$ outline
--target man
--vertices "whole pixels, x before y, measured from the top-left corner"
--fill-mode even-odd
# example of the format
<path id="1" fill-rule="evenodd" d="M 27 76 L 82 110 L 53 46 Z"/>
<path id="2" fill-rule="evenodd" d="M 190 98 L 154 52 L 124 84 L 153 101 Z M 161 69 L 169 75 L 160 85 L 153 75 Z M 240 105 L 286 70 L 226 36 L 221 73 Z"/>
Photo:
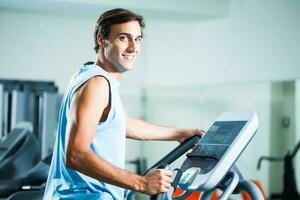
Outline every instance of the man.
<path id="1" fill-rule="evenodd" d="M 137 175 L 124 169 L 125 153 L 125 137 L 141 140 L 175 140 L 181 142 L 195 134 L 202 135 L 201 131 L 197 129 L 180 129 L 155 125 L 127 116 L 122 106 L 118 90 L 122 74 L 131 69 L 140 49 L 140 42 L 143 36 L 142 29 L 145 25 L 141 16 L 124 9 L 113 9 L 102 14 L 97 22 L 95 30 L 95 48 L 97 55 L 95 63 L 86 63 L 74 75 L 70 82 L 61 108 L 58 127 L 58 132 L 44 198 L 45 200 L 56 199 L 124 199 L 124 188 L 129 189 L 151 195 L 167 191 L 172 180 L 172 171 L 161 169 L 154 170 L 146 176 Z"/>

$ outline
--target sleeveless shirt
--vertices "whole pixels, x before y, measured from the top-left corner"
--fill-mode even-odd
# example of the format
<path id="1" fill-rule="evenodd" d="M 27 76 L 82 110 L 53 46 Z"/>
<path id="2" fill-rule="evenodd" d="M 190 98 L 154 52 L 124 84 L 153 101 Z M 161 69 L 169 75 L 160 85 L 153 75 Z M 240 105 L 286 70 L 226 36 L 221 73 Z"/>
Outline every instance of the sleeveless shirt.
<path id="1" fill-rule="evenodd" d="M 97 65 L 92 64 L 88 64 L 82 66 L 73 76 L 70 81 L 60 109 L 58 125 L 57 135 L 45 191 L 43 200 L 60 199 L 70 199 L 74 200 L 79 199 L 115 200 L 124 199 L 124 189 L 93 178 L 83 174 L 66 166 L 66 148 L 65 144 L 67 144 L 66 138 L 68 138 L 66 131 L 68 121 L 69 111 L 73 95 L 79 87 L 92 77 L 99 76 L 106 78 L 109 83 L 110 93 L 110 99 L 111 107 L 106 121 L 102 122 L 97 125 L 95 135 L 90 146 L 91 151 L 116 166 L 123 169 L 125 164 L 125 141 L 126 137 L 125 118 L 124 112 L 119 93 L 119 82 L 117 79 Z"/>

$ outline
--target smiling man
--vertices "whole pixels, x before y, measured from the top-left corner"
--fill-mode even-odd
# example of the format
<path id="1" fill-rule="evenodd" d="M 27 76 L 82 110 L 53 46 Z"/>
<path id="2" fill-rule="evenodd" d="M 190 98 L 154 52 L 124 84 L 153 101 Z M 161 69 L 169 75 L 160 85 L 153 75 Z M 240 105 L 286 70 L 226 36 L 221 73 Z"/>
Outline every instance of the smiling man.
<path id="1" fill-rule="evenodd" d="M 124 169 L 125 159 L 125 137 L 141 140 L 175 140 L 181 142 L 195 134 L 202 135 L 201 131 L 197 129 L 182 129 L 155 125 L 138 119 L 130 118 L 124 111 L 118 91 L 122 74 L 132 68 L 136 57 L 140 50 L 140 43 L 143 37 L 144 22 L 143 17 L 125 9 L 113 9 L 102 14 L 97 22 L 94 35 L 95 43 L 95 50 L 97 55 L 95 63 L 88 62 L 79 68 L 70 81 L 61 107 L 58 126 L 58 131 L 44 197 L 45 200 L 58 199 L 96 199 L 115 200 L 124 199 L 124 188 L 148 194 L 155 194 L 167 191 L 172 180 L 172 171 L 161 169 L 154 170 L 145 176 L 137 175 Z"/>

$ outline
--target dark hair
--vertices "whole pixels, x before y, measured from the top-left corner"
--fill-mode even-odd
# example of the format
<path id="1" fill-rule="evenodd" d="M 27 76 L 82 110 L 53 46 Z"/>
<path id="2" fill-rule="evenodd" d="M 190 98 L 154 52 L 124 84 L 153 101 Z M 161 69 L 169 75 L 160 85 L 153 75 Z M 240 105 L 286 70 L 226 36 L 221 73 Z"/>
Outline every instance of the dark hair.
<path id="1" fill-rule="evenodd" d="M 132 21 L 138 21 L 142 29 L 146 26 L 145 25 L 144 20 L 142 16 L 134 13 L 126 9 L 118 8 L 110 10 L 109 10 L 105 12 L 101 15 L 97 21 L 95 28 L 94 37 L 95 45 L 94 49 L 97 54 L 99 47 L 99 46 L 97 42 L 97 34 L 99 33 L 105 38 L 103 39 L 107 39 L 109 34 L 111 30 L 112 25 L 124 23 Z"/>

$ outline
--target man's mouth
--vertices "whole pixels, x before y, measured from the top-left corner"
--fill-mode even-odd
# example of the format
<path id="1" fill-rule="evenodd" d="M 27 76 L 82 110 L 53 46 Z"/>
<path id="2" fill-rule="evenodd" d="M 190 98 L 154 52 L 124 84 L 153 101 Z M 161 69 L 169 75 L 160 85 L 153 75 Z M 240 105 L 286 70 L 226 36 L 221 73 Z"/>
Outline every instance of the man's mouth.
<path id="1" fill-rule="evenodd" d="M 133 60 L 135 56 L 133 55 L 126 54 L 122 54 L 122 55 L 125 59 L 127 61 L 132 61 Z"/>

